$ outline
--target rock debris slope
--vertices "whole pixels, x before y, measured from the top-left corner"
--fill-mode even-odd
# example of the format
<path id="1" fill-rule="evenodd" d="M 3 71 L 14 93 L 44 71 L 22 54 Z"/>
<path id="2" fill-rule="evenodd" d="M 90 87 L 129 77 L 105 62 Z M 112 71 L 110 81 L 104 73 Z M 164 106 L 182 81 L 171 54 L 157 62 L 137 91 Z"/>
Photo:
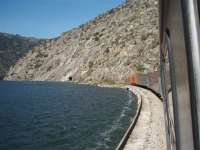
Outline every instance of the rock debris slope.
<path id="1" fill-rule="evenodd" d="M 44 41 L 27 54 L 26 56 L 18 61 L 15 66 L 11 68 L 4 80 L 49 80 L 64 81 L 71 80 L 79 82 L 92 83 L 106 82 L 111 83 L 126 83 L 129 75 L 136 72 L 151 72 L 158 69 L 159 59 L 158 10 L 158 2 L 155 0 L 127 0 L 124 4 L 105 13 L 97 17 L 89 22 L 62 34 L 60 37 Z"/>

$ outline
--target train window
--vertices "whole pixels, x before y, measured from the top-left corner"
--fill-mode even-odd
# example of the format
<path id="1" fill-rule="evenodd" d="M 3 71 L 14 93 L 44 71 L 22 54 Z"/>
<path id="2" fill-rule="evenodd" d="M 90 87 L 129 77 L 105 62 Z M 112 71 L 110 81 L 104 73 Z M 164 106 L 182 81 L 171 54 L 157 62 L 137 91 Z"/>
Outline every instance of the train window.
<path id="1" fill-rule="evenodd" d="M 200 0 L 197 0 L 198 13 L 200 19 Z"/>
<path id="2" fill-rule="evenodd" d="M 170 145 L 168 145 L 168 148 L 171 150 L 175 150 L 176 148 L 175 128 L 174 117 L 174 104 L 172 96 L 173 89 L 172 91 L 171 72 L 171 64 L 170 53 L 171 53 L 169 37 L 166 33 L 166 36 L 164 46 L 161 52 L 161 66 L 162 84 L 162 90 L 164 101 L 165 112 L 167 129 L 167 140 L 169 141 Z"/>

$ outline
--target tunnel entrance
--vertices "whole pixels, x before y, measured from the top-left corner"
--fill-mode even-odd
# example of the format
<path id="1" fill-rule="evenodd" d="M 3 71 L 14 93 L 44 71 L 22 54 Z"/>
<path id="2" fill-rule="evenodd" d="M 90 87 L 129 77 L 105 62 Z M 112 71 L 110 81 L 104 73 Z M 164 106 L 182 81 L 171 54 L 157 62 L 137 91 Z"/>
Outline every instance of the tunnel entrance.
<path id="1" fill-rule="evenodd" d="M 72 81 L 72 76 L 69 76 L 68 79 L 70 81 Z"/>

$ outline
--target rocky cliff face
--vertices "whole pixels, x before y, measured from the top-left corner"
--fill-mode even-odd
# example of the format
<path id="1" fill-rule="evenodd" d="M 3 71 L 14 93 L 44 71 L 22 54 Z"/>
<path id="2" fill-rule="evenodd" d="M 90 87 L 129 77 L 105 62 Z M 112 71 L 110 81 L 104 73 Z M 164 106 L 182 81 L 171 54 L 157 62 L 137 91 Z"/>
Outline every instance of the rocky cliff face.
<path id="1" fill-rule="evenodd" d="M 44 41 L 44 42 L 36 47 L 23 58 L 18 61 L 15 66 L 11 68 L 5 79 L 8 80 L 53 80 L 64 81 L 71 80 L 81 82 L 96 82 L 123 83 L 127 82 L 128 76 L 136 72 L 151 72 L 158 69 L 159 59 L 158 11 L 158 2 L 155 0 L 129 0 L 124 4 L 105 13 L 95 18 L 95 19 L 72 30 L 64 33 L 59 38 Z"/>
<path id="2" fill-rule="evenodd" d="M 18 35 L 14 35 L 5 33 L 0 33 L 0 80 L 3 79 L 6 73 L 12 65 L 14 65 L 18 59 L 22 57 L 37 44 L 38 44 L 39 40 L 34 38 L 30 38 L 24 37 Z"/>

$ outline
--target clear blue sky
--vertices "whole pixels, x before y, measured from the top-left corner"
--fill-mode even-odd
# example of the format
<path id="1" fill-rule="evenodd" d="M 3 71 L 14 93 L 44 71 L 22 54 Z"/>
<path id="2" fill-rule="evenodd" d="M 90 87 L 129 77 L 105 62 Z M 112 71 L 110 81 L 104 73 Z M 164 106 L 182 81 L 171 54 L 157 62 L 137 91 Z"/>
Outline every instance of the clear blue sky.
<path id="1" fill-rule="evenodd" d="M 4 32 L 23 35 L 24 36 L 31 36 L 41 38 L 51 38 L 55 37 L 59 35 L 63 32 L 70 30 L 70 29 L 88 21 L 98 15 L 108 10 L 121 4 L 124 0 L 0 0 L 0 32 Z"/>

